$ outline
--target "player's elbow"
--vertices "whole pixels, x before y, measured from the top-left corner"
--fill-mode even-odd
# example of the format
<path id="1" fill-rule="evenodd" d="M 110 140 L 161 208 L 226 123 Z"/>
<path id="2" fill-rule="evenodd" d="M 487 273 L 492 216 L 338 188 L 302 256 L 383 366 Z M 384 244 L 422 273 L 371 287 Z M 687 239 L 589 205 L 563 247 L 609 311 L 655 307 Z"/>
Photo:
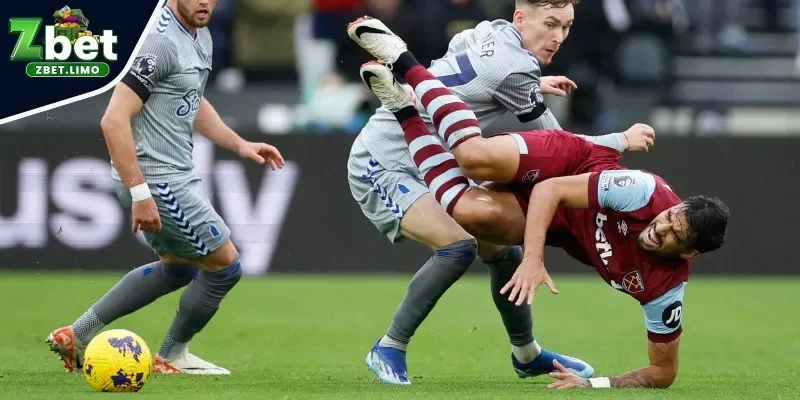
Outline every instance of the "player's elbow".
<path id="1" fill-rule="evenodd" d="M 661 367 L 659 373 L 655 380 L 654 378 L 653 385 L 655 388 L 666 389 L 670 387 L 673 384 L 677 377 L 677 367 L 673 367 L 665 368 Z"/>
<path id="2" fill-rule="evenodd" d="M 126 119 L 117 113 L 107 111 L 102 117 L 100 123 L 101 129 L 105 138 L 108 140 L 109 138 L 113 137 L 114 133 L 118 132 L 122 126 L 126 123 Z"/>

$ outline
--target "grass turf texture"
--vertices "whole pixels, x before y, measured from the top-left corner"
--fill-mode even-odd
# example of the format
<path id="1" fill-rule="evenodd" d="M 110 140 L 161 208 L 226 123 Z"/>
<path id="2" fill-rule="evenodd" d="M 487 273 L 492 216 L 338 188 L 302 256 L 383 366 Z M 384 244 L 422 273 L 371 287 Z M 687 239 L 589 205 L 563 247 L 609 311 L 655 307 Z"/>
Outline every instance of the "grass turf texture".
<path id="1" fill-rule="evenodd" d="M 488 281 L 483 274 L 464 277 L 445 296 L 412 341 L 408 358 L 412 387 L 380 385 L 362 362 L 374 340 L 381 336 L 404 292 L 409 277 L 291 277 L 245 278 L 229 296 L 207 328 L 193 341 L 190 350 L 198 356 L 233 370 L 230 377 L 155 376 L 136 396 L 158 399 L 231 399 L 480 398 L 538 397 L 557 398 L 770 398 L 796 398 L 800 367 L 797 313 L 799 280 L 792 278 L 693 278 L 686 291 L 679 377 L 669 390 L 619 390 L 557 391 L 545 388 L 552 378 L 518 379 L 511 369 L 507 339 L 489 294 Z M 5 298 L 0 331 L 0 398 L 15 399 L 90 398 L 112 395 L 92 392 L 81 375 L 67 374 L 42 340 L 51 329 L 70 323 L 121 276 L 116 274 L 36 274 L 0 274 L 0 292 Z M 597 277 L 553 277 L 562 294 L 555 296 L 541 288 L 535 306 L 535 333 L 544 347 L 582 358 L 595 366 L 596 376 L 620 373 L 646 365 L 646 339 L 641 309 L 635 301 L 605 286 Z M 127 328 L 144 337 L 155 354 L 176 310 L 178 291 L 129 316 L 119 319 L 108 328 Z"/>

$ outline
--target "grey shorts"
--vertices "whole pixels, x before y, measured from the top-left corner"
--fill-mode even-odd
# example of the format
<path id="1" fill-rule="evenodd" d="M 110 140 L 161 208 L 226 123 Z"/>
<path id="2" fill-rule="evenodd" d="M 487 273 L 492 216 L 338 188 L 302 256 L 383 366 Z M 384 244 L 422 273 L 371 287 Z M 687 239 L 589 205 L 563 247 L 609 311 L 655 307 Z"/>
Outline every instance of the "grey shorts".
<path id="1" fill-rule="evenodd" d="M 185 259 L 193 259 L 205 256 L 221 247 L 230 238 L 230 229 L 206 198 L 200 193 L 199 178 L 160 184 L 148 184 L 159 211 L 162 227 L 160 232 L 143 232 L 152 250 L 158 255 L 166 254 Z M 115 178 L 114 183 L 117 196 L 124 208 L 130 213 L 132 201 L 128 188 L 120 181 Z"/>
<path id="2" fill-rule="evenodd" d="M 365 216 L 393 243 L 403 240 L 400 231 L 400 224 L 403 217 L 417 199 L 429 191 L 423 180 L 416 174 L 416 168 L 388 170 L 377 161 L 361 143 L 360 138 L 356 138 L 348 160 L 348 180 L 352 196 L 356 200 Z"/>

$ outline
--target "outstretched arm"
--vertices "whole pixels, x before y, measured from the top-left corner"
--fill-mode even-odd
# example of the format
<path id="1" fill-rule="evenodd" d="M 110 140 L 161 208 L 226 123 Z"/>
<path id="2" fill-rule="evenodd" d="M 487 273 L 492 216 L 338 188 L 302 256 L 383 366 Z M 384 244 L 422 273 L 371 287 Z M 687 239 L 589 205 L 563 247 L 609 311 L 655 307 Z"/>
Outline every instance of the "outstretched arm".
<path id="1" fill-rule="evenodd" d="M 264 143 L 246 141 L 228 126 L 224 122 L 220 116 L 208 100 L 203 96 L 195 121 L 195 129 L 201 134 L 221 147 L 235 153 L 244 158 L 250 159 L 260 164 L 268 163 L 273 170 L 282 168 L 285 163 L 283 158 L 278 149 L 271 145 Z"/>
<path id="2" fill-rule="evenodd" d="M 609 378 L 610 387 L 619 388 L 668 388 L 674 381 L 677 375 L 678 369 L 678 364 L 679 344 L 680 338 L 677 338 L 670 342 L 664 343 L 650 341 L 648 345 L 649 365 L 643 368 L 637 369 L 621 375 Z M 606 381 L 602 378 L 596 378 L 600 381 L 591 381 L 600 384 Z"/>
<path id="3" fill-rule="evenodd" d="M 238 154 L 238 149 L 246 142 L 236 132 L 226 125 L 215 109 L 207 99 L 203 96 L 195 121 L 195 130 L 202 135 L 215 143 L 219 146 Z"/>
<path id="4" fill-rule="evenodd" d="M 563 206 L 571 208 L 587 208 L 589 204 L 589 185 L 591 173 L 581 175 L 562 177 L 548 179 L 535 185 L 531 193 L 527 214 L 524 238 L 524 244 L 525 251 L 522 262 L 508 283 L 501 289 L 500 293 L 504 294 L 509 291 L 509 301 L 515 302 L 517 306 L 521 305 L 527 300 L 527 304 L 532 304 L 536 289 L 540 284 L 545 283 L 553 293 L 558 293 L 544 266 L 544 249 L 547 232 L 558 207 Z"/>
<path id="5" fill-rule="evenodd" d="M 669 342 L 663 343 L 650 341 L 648 345 L 649 363 L 646 367 L 634 370 L 618 376 L 592 378 L 588 379 L 577 377 L 556 361 L 553 363 L 560 372 L 550 372 L 550 376 L 557 380 L 547 387 L 559 389 L 564 389 L 576 387 L 581 388 L 668 388 L 675 381 L 678 369 L 679 337 Z"/>
<path id="6" fill-rule="evenodd" d="M 576 134 L 580 137 L 597 145 L 611 148 L 620 152 L 629 151 L 647 151 L 653 146 L 655 137 L 655 132 L 653 128 L 646 124 L 637 123 L 633 125 L 625 131 L 599 135 L 588 135 Z M 538 130 L 555 129 L 562 130 L 557 120 L 550 110 L 546 109 L 540 116 L 528 123 L 534 130 Z"/>

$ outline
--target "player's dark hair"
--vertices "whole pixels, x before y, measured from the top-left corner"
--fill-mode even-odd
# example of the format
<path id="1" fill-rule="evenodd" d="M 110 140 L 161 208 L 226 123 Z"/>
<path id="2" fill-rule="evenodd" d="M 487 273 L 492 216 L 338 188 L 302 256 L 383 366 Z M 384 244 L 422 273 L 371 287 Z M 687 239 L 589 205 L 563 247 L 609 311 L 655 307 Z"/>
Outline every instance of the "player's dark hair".
<path id="1" fill-rule="evenodd" d="M 694 241 L 693 248 L 701 253 L 709 252 L 718 249 L 723 245 L 726 235 L 728 221 L 730 214 L 729 208 L 718 198 L 699 195 L 695 195 L 690 197 L 683 201 L 687 221 L 691 230 Z"/>
<path id="2" fill-rule="evenodd" d="M 574 8 L 579 4 L 581 0 L 516 0 L 516 7 L 520 7 L 525 5 L 532 6 L 537 6 L 557 8 L 562 8 L 566 6 L 571 4 Z"/>

